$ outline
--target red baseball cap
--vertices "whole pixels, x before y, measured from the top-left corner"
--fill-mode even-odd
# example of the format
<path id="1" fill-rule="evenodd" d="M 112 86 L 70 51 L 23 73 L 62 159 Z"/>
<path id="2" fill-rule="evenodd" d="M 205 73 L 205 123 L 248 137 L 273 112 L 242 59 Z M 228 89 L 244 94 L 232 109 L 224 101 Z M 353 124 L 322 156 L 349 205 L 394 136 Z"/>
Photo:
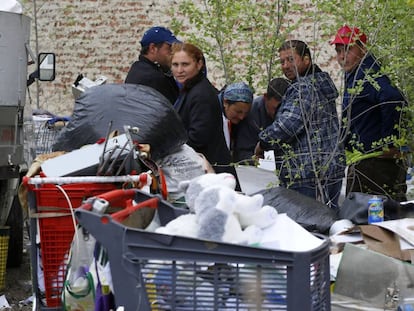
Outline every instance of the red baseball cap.
<path id="1" fill-rule="evenodd" d="M 347 25 L 343 25 L 337 32 L 334 39 L 332 40 L 331 40 L 330 44 L 342 44 L 347 45 L 355 43 L 357 41 L 359 41 L 365 44 L 367 43 L 367 36 L 356 27 L 350 27 Z"/>

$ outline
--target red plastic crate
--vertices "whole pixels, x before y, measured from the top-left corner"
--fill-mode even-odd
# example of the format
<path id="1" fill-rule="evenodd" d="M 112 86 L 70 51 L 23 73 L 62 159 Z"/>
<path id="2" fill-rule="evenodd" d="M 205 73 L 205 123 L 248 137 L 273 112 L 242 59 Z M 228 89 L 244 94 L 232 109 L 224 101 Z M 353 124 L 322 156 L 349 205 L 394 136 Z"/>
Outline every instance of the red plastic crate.
<path id="1" fill-rule="evenodd" d="M 36 212 L 48 217 L 40 216 L 38 220 L 39 226 L 38 228 L 40 236 L 40 253 L 43 270 L 45 286 L 45 295 L 47 307 L 61 307 L 61 295 L 65 277 L 67 261 L 71 244 L 74 234 L 74 220 L 70 212 L 70 203 L 74 210 L 79 207 L 85 199 L 119 188 L 115 184 L 109 183 L 78 183 L 59 186 L 51 184 L 46 184 L 30 189 L 34 194 L 36 201 Z M 58 213 L 55 215 L 47 216 L 45 213 Z M 65 198 L 65 192 L 68 198 Z"/>

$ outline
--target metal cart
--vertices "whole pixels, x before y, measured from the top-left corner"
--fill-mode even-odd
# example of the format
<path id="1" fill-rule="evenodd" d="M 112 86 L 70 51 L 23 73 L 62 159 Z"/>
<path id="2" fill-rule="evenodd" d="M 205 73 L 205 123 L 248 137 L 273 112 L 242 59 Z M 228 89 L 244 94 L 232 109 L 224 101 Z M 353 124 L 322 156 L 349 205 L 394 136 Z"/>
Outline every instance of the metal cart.
<path id="1" fill-rule="evenodd" d="M 116 306 L 125 310 L 155 311 L 168 310 L 221 310 L 289 310 L 293 311 L 330 310 L 330 287 L 329 240 L 324 240 L 321 246 L 311 251 L 303 252 L 292 252 L 236 245 L 176 236 L 165 235 L 127 227 L 121 224 L 117 214 L 97 214 L 85 208 L 79 208 L 74 212 L 78 223 L 96 238 L 107 251 L 111 270 Z M 157 213 L 162 226 L 185 211 L 159 199 Z M 141 202 L 134 209 L 145 206 L 147 201 L 152 206 L 154 198 L 138 190 L 127 194 L 134 196 L 134 202 Z M 122 218 L 127 215 L 129 211 L 123 211 Z"/>
<path id="2" fill-rule="evenodd" d="M 67 261 L 76 226 L 76 221 L 73 213 L 86 199 L 112 190 L 121 188 L 124 183 L 137 183 L 143 178 L 148 178 L 147 173 L 138 175 L 124 176 L 94 176 L 72 177 L 40 177 L 24 178 L 23 184 L 28 188 L 28 202 L 30 222 L 31 256 L 32 278 L 32 285 L 35 297 L 33 310 L 62 310 L 61 295 L 66 273 Z"/>
<path id="3" fill-rule="evenodd" d="M 52 118 L 46 117 L 33 116 L 34 126 L 35 155 L 46 154 L 52 152 L 52 147 L 59 133 L 66 125 L 70 118 L 64 117 L 56 117 Z"/>

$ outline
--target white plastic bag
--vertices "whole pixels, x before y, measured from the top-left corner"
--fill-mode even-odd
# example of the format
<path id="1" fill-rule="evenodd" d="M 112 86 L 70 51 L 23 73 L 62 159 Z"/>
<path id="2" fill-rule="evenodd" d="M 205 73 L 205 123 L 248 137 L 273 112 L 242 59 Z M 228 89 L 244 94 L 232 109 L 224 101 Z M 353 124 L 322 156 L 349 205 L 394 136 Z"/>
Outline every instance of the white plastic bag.
<path id="1" fill-rule="evenodd" d="M 179 148 L 177 152 L 167 155 L 157 162 L 164 174 L 166 179 L 168 194 L 168 200 L 172 202 L 184 196 L 184 191 L 180 190 L 179 186 L 178 186 L 181 181 L 190 180 L 206 173 L 206 160 L 192 148 L 185 144 Z"/>

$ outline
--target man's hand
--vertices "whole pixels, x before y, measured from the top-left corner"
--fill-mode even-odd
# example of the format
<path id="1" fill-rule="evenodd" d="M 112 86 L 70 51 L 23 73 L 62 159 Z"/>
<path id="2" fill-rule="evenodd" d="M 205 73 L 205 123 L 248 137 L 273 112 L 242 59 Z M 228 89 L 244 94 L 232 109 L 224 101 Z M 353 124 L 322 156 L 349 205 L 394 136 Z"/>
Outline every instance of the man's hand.
<path id="1" fill-rule="evenodd" d="M 261 148 L 260 143 L 261 142 L 258 142 L 255 148 L 254 152 L 254 156 L 257 158 L 265 159 L 264 158 L 264 150 Z"/>

